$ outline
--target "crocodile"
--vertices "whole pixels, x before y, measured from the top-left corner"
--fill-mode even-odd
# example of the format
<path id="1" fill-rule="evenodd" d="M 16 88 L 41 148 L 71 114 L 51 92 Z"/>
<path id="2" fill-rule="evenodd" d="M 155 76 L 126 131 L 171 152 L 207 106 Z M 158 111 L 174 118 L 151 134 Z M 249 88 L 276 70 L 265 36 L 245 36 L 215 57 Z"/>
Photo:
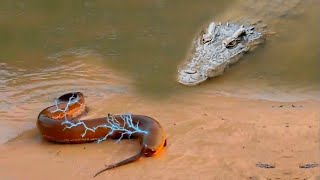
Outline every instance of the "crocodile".
<path id="1" fill-rule="evenodd" d="M 222 75 L 229 66 L 239 61 L 247 52 L 251 52 L 265 42 L 272 32 L 268 28 L 267 23 L 270 22 L 270 23 L 280 19 L 287 19 L 293 15 L 301 14 L 303 8 L 302 8 L 306 1 L 298 0 L 292 0 L 288 1 L 284 0 L 248 0 L 239 2 L 238 6 L 231 10 L 231 15 L 225 17 L 234 21 L 228 21 L 224 23 L 216 23 L 212 21 L 202 28 L 194 40 L 191 46 L 191 53 L 182 64 L 178 66 L 178 73 L 177 78 L 178 82 L 184 85 L 193 86 L 202 83 L 211 78 Z"/>

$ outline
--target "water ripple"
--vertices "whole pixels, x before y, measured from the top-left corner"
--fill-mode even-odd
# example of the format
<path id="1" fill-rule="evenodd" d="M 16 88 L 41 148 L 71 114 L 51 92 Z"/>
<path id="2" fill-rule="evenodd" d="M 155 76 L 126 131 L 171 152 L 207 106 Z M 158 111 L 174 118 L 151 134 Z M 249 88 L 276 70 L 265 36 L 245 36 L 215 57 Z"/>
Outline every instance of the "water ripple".
<path id="1" fill-rule="evenodd" d="M 62 57 L 61 54 L 67 54 L 65 53 L 60 53 L 58 58 L 54 64 L 41 69 L 31 70 L 25 70 L 9 66 L 7 63 L 0 63 L 0 123 L 9 125 L 11 123 L 34 124 L 39 111 L 52 103 L 54 99 L 64 93 L 72 91 L 80 91 L 91 97 L 99 97 L 99 99 L 104 98 L 113 94 L 122 94 L 127 92 L 126 80 L 122 77 L 109 69 L 104 68 L 106 65 L 101 63 L 101 59 L 97 59 L 98 56 L 89 56 L 86 53 L 86 58 L 80 53 L 81 58 L 78 56 L 71 56 L 71 58 L 69 53 L 67 58 Z M 10 127 L 14 129 L 18 127 Z M 22 126 L 20 129 L 24 129 Z"/>

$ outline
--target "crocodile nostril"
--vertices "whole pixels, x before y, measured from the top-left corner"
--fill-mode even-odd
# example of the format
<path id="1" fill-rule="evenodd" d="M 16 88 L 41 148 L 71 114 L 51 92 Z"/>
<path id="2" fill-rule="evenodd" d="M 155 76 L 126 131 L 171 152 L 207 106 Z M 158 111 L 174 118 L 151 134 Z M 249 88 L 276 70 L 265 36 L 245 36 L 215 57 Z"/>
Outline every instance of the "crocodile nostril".
<path id="1" fill-rule="evenodd" d="M 183 71 L 187 74 L 193 74 L 197 73 L 197 71 L 195 70 L 188 69 L 190 70 L 185 70 Z"/>

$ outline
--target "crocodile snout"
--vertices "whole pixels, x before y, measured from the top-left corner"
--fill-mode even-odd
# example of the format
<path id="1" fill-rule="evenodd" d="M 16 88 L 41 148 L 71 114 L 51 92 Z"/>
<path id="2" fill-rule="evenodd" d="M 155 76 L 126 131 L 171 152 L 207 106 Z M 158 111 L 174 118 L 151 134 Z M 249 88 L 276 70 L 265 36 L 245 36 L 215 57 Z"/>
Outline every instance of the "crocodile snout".
<path id="1" fill-rule="evenodd" d="M 198 84 L 206 80 L 207 78 L 198 71 L 191 69 L 186 69 L 188 70 L 183 70 L 179 71 L 179 75 L 178 80 L 179 82 L 185 85 L 189 85 L 190 86 Z"/>

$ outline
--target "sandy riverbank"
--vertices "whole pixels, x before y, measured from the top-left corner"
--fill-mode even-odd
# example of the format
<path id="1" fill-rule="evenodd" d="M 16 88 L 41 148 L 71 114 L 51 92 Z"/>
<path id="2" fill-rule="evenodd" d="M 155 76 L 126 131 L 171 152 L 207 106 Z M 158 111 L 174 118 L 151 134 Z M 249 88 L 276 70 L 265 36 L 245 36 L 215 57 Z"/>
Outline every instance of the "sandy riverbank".
<path id="1" fill-rule="evenodd" d="M 285 103 L 277 102 L 252 100 L 211 95 L 198 95 L 172 98 L 161 102 L 151 101 L 137 96 L 125 94 L 108 97 L 108 103 L 104 104 L 98 101 L 94 101 L 87 98 L 88 106 L 92 108 L 88 117 L 104 116 L 106 112 L 121 113 L 128 110 L 136 114 L 145 114 L 156 118 L 163 126 L 167 133 L 168 139 L 168 146 L 159 156 L 150 158 L 143 158 L 137 162 L 101 174 L 95 179 L 193 179 L 320 179 L 319 168 L 301 169 L 299 165 L 315 162 L 319 163 L 320 156 L 319 145 L 319 127 L 320 121 L 319 102 L 309 101 Z M 0 146 L 0 177 L 4 180 L 39 179 L 91 179 L 94 173 L 106 164 L 113 163 L 135 154 L 139 149 L 138 141 L 126 140 L 114 145 L 114 141 L 107 141 L 100 144 L 59 145 L 46 142 L 42 140 L 36 128 L 24 133 L 20 136 Z M 258 162 L 276 165 L 274 169 L 266 169 L 255 167 Z"/>

